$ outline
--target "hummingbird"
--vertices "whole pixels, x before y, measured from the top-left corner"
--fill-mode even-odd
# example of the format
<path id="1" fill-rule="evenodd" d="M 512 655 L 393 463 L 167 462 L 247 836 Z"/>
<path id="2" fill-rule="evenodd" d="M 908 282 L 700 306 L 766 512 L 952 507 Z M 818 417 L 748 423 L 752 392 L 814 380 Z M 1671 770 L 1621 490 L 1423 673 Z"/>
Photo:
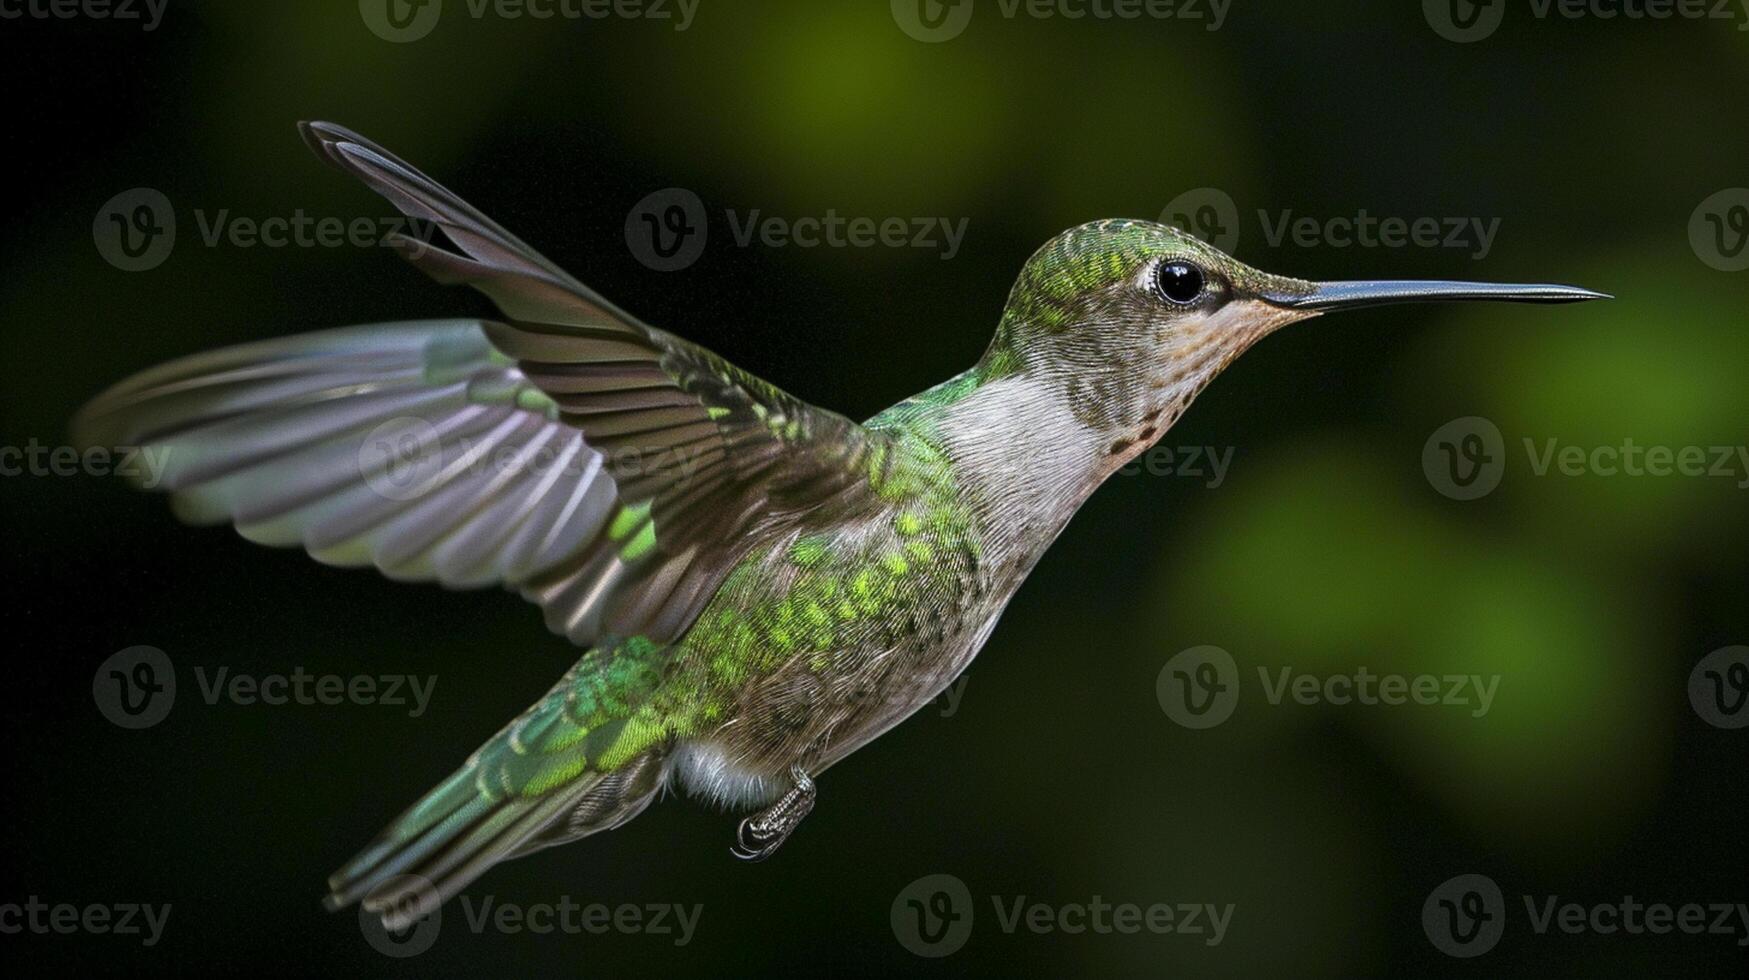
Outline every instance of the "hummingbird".
<path id="1" fill-rule="evenodd" d="M 983 356 L 969 369 L 860 423 L 798 399 L 703 348 L 625 313 L 397 155 L 338 125 L 312 121 L 299 129 L 316 156 L 375 190 L 440 242 L 396 232 L 389 244 L 440 283 L 473 285 L 495 302 L 500 318 L 409 321 L 334 329 L 221 349 L 154 367 L 105 391 L 77 414 L 73 432 L 83 445 L 151 447 L 167 459 L 158 484 L 185 522 L 233 525 L 247 540 L 303 549 L 320 562 L 459 589 L 503 586 L 542 608 L 547 627 L 583 652 L 548 692 L 484 744 L 329 879 L 329 908 L 360 904 L 392 930 L 407 927 L 500 862 L 625 825 L 669 787 L 743 814 L 730 850 L 746 861 L 770 857 L 815 807 L 819 775 L 935 698 L 980 651 L 1018 588 L 1084 501 L 1109 477 L 1160 439 L 1222 370 L 1267 334 L 1326 313 L 1384 304 L 1445 301 L 1574 302 L 1608 297 L 1579 287 L 1434 281 L 1308 281 L 1261 272 L 1170 226 L 1144 220 L 1098 220 L 1057 234 L 1023 264 Z"/>

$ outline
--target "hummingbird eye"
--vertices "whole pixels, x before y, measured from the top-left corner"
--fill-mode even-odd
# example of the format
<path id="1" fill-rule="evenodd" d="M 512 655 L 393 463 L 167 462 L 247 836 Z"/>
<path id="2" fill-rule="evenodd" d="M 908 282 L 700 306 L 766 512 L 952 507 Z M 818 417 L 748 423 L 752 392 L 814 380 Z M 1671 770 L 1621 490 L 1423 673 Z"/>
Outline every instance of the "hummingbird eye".
<path id="1" fill-rule="evenodd" d="M 1156 273 L 1156 284 L 1161 295 L 1174 304 L 1189 305 L 1202 296 L 1206 283 L 1206 277 L 1202 270 L 1195 265 L 1185 261 L 1170 261 L 1161 264 Z"/>

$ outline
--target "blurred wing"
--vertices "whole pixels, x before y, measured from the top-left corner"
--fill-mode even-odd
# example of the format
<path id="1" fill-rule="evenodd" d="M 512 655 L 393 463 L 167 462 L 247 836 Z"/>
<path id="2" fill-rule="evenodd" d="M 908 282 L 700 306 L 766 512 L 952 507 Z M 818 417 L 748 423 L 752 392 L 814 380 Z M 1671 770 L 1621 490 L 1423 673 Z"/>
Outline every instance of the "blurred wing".
<path id="1" fill-rule="evenodd" d="M 838 415 L 805 404 L 694 345 L 635 321 L 548 262 L 470 206 L 391 154 L 336 126 L 306 123 L 303 134 L 321 156 L 367 183 L 410 216 L 439 228 L 456 250 L 402 236 L 402 254 L 441 281 L 475 284 L 503 308 L 510 322 L 450 321 L 358 327 L 239 347 L 174 362 L 125 382 L 86 407 L 76 424 L 81 442 L 170 449 L 162 482 L 186 520 L 235 523 L 247 537 L 272 544 L 301 544 L 322 561 L 375 566 L 394 577 L 466 586 L 505 582 L 544 607 L 551 629 L 587 646 L 604 631 L 668 641 L 683 632 L 735 560 L 764 535 L 826 510 L 853 505 L 867 489 L 866 458 L 880 437 Z"/>
<path id="2" fill-rule="evenodd" d="M 617 552 L 612 519 L 624 509 L 613 481 L 577 429 L 556 420 L 549 400 L 492 346 L 480 321 L 459 320 L 384 324 L 340 329 L 238 346 L 174 361 L 131 378 L 95 399 L 74 421 L 74 438 L 86 445 L 145 447 L 145 458 L 161 460 L 161 471 L 135 468 L 135 482 L 172 493 L 176 513 L 193 524 L 233 523 L 245 537 L 264 544 L 303 547 L 320 561 L 341 566 L 374 566 L 392 578 L 464 587 L 529 583 L 559 564 Z"/>

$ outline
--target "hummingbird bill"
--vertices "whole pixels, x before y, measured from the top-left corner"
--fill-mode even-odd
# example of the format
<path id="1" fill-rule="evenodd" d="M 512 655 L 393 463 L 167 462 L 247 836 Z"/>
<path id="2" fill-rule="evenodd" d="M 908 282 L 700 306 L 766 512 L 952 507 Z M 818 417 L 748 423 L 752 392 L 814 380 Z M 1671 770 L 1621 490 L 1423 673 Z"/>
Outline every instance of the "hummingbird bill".
<path id="1" fill-rule="evenodd" d="M 581 652 L 553 688 L 491 738 L 329 878 L 329 907 L 360 904 L 392 930 L 406 927 L 501 862 L 621 826 L 669 787 L 743 814 L 730 849 L 747 861 L 770 857 L 814 808 L 819 775 L 938 696 L 984 646 L 1009 600 L 1080 506 L 1105 480 L 1158 441 L 1224 367 L 1274 330 L 1326 313 L 1387 303 L 1451 301 L 1571 302 L 1605 297 L 1572 286 L 1390 281 L 1312 282 L 1260 272 L 1169 226 L 1142 220 L 1100 220 L 1059 233 L 1023 264 L 984 355 L 967 370 L 860 423 L 798 399 L 687 339 L 640 322 L 408 163 L 348 129 L 320 121 L 299 126 L 317 157 L 368 185 L 441 242 L 399 235 L 391 244 L 433 279 L 484 291 L 501 315 L 346 327 L 220 349 L 149 369 L 98 395 L 74 420 L 75 439 L 86 446 L 139 446 L 164 455 L 157 484 L 188 523 L 231 526 L 258 544 L 302 548 L 318 561 L 456 589 L 504 587 L 539 607 L 549 630 Z"/>

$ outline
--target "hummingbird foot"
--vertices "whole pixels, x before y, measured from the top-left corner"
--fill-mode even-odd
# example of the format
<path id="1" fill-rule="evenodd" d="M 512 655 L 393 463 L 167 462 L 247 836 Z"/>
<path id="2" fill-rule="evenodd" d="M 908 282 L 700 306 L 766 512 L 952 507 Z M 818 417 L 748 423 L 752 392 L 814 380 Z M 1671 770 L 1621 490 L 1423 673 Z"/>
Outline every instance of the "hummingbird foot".
<path id="1" fill-rule="evenodd" d="M 730 850 L 737 858 L 748 861 L 761 861 L 771 856 L 792 834 L 815 805 L 817 795 L 815 783 L 800 766 L 792 766 L 790 772 L 794 787 L 769 808 L 745 819 L 739 824 L 736 843 Z"/>

